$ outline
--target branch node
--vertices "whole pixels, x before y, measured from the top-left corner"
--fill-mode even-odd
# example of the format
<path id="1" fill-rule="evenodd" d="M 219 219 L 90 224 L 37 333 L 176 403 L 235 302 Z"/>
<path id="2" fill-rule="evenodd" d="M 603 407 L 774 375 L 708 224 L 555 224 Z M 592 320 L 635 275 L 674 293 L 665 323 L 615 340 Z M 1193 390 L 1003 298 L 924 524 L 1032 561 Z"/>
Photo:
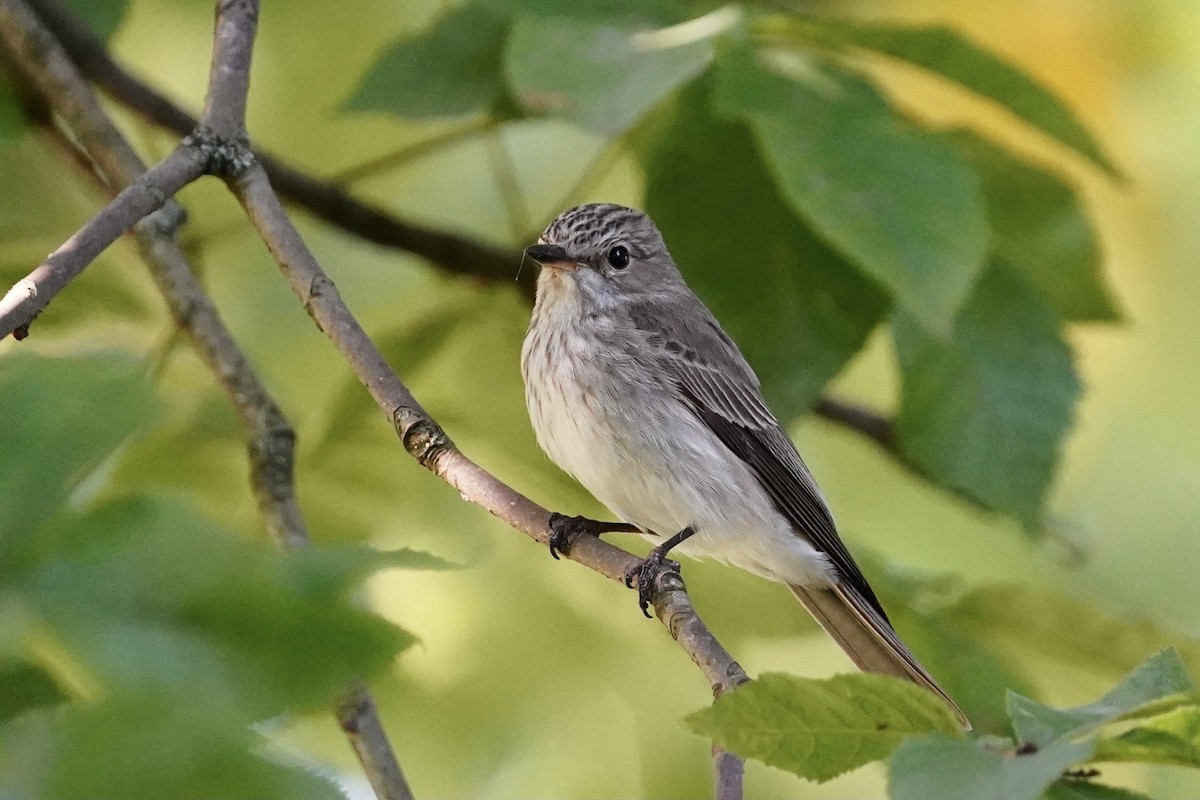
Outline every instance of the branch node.
<path id="1" fill-rule="evenodd" d="M 255 156 L 251 150 L 248 137 L 243 134 L 232 137 L 222 136 L 207 126 L 199 125 L 183 139 L 183 145 L 197 150 L 201 155 L 204 162 L 204 171 L 209 174 L 228 179 L 236 179 L 255 164 Z"/>
<path id="2" fill-rule="evenodd" d="M 436 473 L 436 464 L 440 456 L 454 445 L 439 425 L 423 414 L 411 408 L 400 406 L 392 414 L 393 425 L 407 451 L 424 467 Z"/>

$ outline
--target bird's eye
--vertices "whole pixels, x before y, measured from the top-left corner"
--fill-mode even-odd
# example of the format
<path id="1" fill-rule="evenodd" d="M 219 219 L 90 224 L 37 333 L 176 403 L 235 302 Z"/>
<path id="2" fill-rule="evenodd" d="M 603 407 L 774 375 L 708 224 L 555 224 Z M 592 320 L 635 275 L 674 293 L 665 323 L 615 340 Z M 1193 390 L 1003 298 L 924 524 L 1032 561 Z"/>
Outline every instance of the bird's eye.
<path id="1" fill-rule="evenodd" d="M 608 261 L 612 268 L 619 270 L 623 270 L 629 265 L 630 259 L 630 255 L 626 247 L 619 245 L 612 248 L 609 252 L 607 257 Z"/>

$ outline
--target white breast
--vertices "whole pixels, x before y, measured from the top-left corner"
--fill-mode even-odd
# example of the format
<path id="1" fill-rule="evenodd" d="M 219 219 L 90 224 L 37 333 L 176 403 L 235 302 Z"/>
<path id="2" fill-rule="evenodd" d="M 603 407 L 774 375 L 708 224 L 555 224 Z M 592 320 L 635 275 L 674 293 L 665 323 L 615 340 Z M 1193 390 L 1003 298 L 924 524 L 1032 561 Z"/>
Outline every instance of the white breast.
<path id="1" fill-rule="evenodd" d="M 773 579 L 811 586 L 827 584 L 831 569 L 826 558 L 790 529 L 747 466 L 733 455 L 710 430 L 621 348 L 603 347 L 571 313 L 572 303 L 539 303 L 521 354 L 528 409 L 539 444 L 553 460 L 621 518 L 662 539 L 692 525 L 698 532 L 677 549 L 683 553 L 720 559 Z M 562 291 L 571 291 L 570 281 L 558 280 Z"/>

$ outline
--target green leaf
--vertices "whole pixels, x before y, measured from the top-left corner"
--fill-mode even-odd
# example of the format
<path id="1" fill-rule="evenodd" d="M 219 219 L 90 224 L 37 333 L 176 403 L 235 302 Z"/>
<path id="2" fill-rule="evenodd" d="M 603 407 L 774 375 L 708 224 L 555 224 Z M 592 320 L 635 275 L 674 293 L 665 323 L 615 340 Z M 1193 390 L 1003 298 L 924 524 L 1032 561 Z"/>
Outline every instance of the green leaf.
<path id="1" fill-rule="evenodd" d="M 1055 740 L 1091 731 L 1100 726 L 1120 719 L 1147 703 L 1190 691 L 1193 687 L 1180 658 L 1174 650 L 1166 650 L 1152 656 L 1128 675 L 1120 684 L 1093 703 L 1069 709 L 1053 709 L 1016 693 L 1008 693 L 1008 705 L 1015 732 L 1021 741 L 1044 746 Z"/>
<path id="2" fill-rule="evenodd" d="M 0 144 L 12 143 L 17 141 L 27 132 L 27 122 L 11 86 L 7 81 L 0 79 Z"/>
<path id="3" fill-rule="evenodd" d="M 1121 788 L 1094 783 L 1090 781 L 1070 780 L 1060 780 L 1049 788 L 1043 796 L 1044 800 L 1153 800 L 1149 796 Z"/>
<path id="4" fill-rule="evenodd" d="M 616 27 L 610 23 L 564 18 L 526 17 L 515 24 L 507 48 L 506 71 L 518 100 L 531 113 L 554 113 L 602 135 L 613 136 L 622 133 L 674 90 L 702 72 L 712 59 L 712 42 L 707 38 L 677 44 L 651 28 Z"/>
<path id="5" fill-rule="evenodd" d="M 4 723 L 13 717 L 33 708 L 55 705 L 67 699 L 55 680 L 41 667 L 25 662 L 0 662 L 0 723 Z"/>
<path id="6" fill-rule="evenodd" d="M 0 432 L 0 451 L 9 459 L 11 468 L 0 470 L 0 572 L 20 546 L 63 503 L 73 482 L 80 478 L 129 435 L 147 423 L 157 410 L 157 401 L 139 363 L 116 355 L 77 358 L 44 358 L 21 353 L 0 360 Z"/>
<path id="7" fill-rule="evenodd" d="M 993 234 L 992 253 L 997 260 L 1017 270 L 1050 301 L 1065 319 L 1086 321 L 1113 321 L 1118 316 L 1102 276 L 1100 250 L 1092 224 L 1075 190 L 1058 177 L 1013 155 L 969 131 L 958 131 L 950 137 L 980 172 Z"/>
<path id="8" fill-rule="evenodd" d="M 745 51 L 729 48 L 718 59 L 716 102 L 721 112 L 747 120 L 783 196 L 823 239 L 894 295 L 896 303 L 933 331 L 947 331 L 984 265 L 988 237 L 985 210 L 977 175 L 952 147 L 895 114 L 871 84 L 828 63 L 812 64 L 788 76 L 775 72 Z"/>
<path id="9" fill-rule="evenodd" d="M 870 762 L 885 758 L 907 737 L 937 731 L 958 732 L 958 722 L 943 701 L 928 691 L 894 677 L 872 674 L 839 675 L 826 680 L 806 679 L 770 672 L 760 678 L 716 699 L 711 707 L 688 716 L 684 721 L 693 731 L 742 756 L 756 759 L 811 780 L 825 781 Z"/>
<path id="10" fill-rule="evenodd" d="M 414 118 L 460 115 L 487 110 L 497 103 L 503 92 L 502 57 L 507 25 L 503 17 L 479 5 L 466 5 L 447 13 L 429 29 L 414 37 L 394 43 L 377 59 L 344 107 L 349 110 L 377 110 Z"/>
<path id="11" fill-rule="evenodd" d="M 1099 742 L 1094 760 L 1101 761 L 1138 762 L 1164 764 L 1200 768 L 1200 707 L 1193 705 L 1179 708 L 1127 731 L 1114 738 L 1104 738 Z"/>
<path id="12" fill-rule="evenodd" d="M 106 42 L 116 32 L 124 18 L 128 4 L 128 0 L 64 0 L 66 7 L 85 22 L 95 35 Z"/>
<path id="13" fill-rule="evenodd" d="M 807 38 L 839 44 L 844 43 L 874 51 L 914 64 L 942 76 L 998 103 L 1031 125 L 1086 157 L 1113 176 L 1120 174 L 1097 142 L 1066 105 L 1035 80 L 1010 63 L 990 53 L 952 29 L 942 26 L 907 27 L 856 21 L 809 18 L 782 23 L 782 29 Z"/>
<path id="14" fill-rule="evenodd" d="M 976 742 L 936 735 L 902 744 L 892 758 L 889 773 L 889 799 L 895 800 L 1036 800 L 1066 770 L 1089 759 L 1094 749 L 1094 742 L 1060 742 L 1026 755 L 998 752 Z"/>
<path id="15" fill-rule="evenodd" d="M 909 314 L 896 314 L 893 328 L 903 379 L 903 393 L 897 423 L 898 442 L 903 452 L 936 481 L 966 493 L 999 510 L 1011 513 L 1032 529 L 1037 519 L 1058 459 L 1059 446 L 1068 429 L 1081 390 L 1069 348 L 1061 335 L 1061 323 L 1054 311 L 1015 274 L 995 266 L 983 276 L 946 341 L 932 337 Z"/>
<path id="16" fill-rule="evenodd" d="M 265 541 L 233 538 L 177 502 L 141 498 L 116 500 L 86 514 L 61 517 L 39 535 L 37 555 L 29 558 L 11 576 L 7 591 L 52 633 L 62 652 L 83 668 L 91 681 L 118 691 L 152 690 L 218 698 L 245 723 L 285 708 L 323 707 L 330 694 L 347 682 L 382 669 L 413 638 L 360 608 L 346 597 L 352 581 L 337 575 L 338 569 L 361 576 L 362 565 L 335 557 L 321 568 L 323 582 L 311 580 L 320 553 L 283 560 Z"/>
<path id="17" fill-rule="evenodd" d="M 1200 644 L 1184 637 L 1167 633 L 1146 620 L 1125 620 L 1107 613 L 1095 603 L 1070 599 L 1051 592 L 1020 586 L 994 585 L 976 588 L 937 615 L 942 625 L 1021 660 L 1033 652 L 1041 657 L 1049 657 L 1094 673 L 1124 675 L 1144 660 L 1147 655 L 1171 646 L 1176 648 L 1190 674 L 1200 674 Z"/>
<path id="18" fill-rule="evenodd" d="M 461 566 L 425 552 L 404 548 L 382 551 L 361 545 L 324 545 L 289 552 L 284 557 L 285 579 L 307 592 L 322 592 L 333 598 L 342 596 L 365 577 L 383 569 L 403 569 L 423 571 L 439 571 L 461 569 Z"/>
<path id="19" fill-rule="evenodd" d="M 646 209 L 659 226 L 672 253 L 692 288 L 703 298 L 730 333 L 760 376 L 767 399 L 780 417 L 787 420 L 808 409 L 826 383 L 858 351 L 887 308 L 882 293 L 830 249 L 820 245 L 774 190 L 767 169 L 755 156 L 748 132 L 740 125 L 718 119 L 708 110 L 706 93 L 699 86 L 684 93 L 668 121 L 642 151 Z M 743 154 L 731 160 L 729 153 Z"/>
<path id="20" fill-rule="evenodd" d="M 184 800 L 210 800 L 214 798 L 303 798 L 307 800 L 339 800 L 344 796 L 326 779 L 296 767 L 287 767 L 254 753 L 263 749 L 263 740 L 247 729 L 230 729 L 222 708 L 211 706 L 203 695 L 184 697 L 143 690 L 68 709 L 56 726 L 57 739 L 46 794 L 56 800 L 92 800 L 103 797 L 131 800 L 153 800 L 167 796 Z"/>

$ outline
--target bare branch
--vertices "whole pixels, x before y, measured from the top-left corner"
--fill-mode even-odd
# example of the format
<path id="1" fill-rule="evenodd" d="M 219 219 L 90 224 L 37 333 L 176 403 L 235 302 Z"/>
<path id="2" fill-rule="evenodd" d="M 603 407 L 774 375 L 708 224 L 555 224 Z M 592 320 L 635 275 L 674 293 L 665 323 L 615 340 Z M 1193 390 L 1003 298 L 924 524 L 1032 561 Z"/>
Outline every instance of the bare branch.
<path id="1" fill-rule="evenodd" d="M 230 139 L 245 135 L 245 117 L 249 88 L 251 62 L 258 17 L 258 3 L 254 0 L 218 0 L 217 5 L 213 48 L 206 104 L 201 116 L 202 124 L 212 130 L 217 136 Z"/>
<path id="2" fill-rule="evenodd" d="M 180 147 L 167 159 L 150 171 L 140 175 L 31 273 L 20 281 L 0 300 L 0 339 L 12 333 L 20 340 L 27 334 L 29 325 L 63 287 L 136 222 L 157 209 L 177 191 L 203 173 L 203 165 L 191 148 Z"/>

